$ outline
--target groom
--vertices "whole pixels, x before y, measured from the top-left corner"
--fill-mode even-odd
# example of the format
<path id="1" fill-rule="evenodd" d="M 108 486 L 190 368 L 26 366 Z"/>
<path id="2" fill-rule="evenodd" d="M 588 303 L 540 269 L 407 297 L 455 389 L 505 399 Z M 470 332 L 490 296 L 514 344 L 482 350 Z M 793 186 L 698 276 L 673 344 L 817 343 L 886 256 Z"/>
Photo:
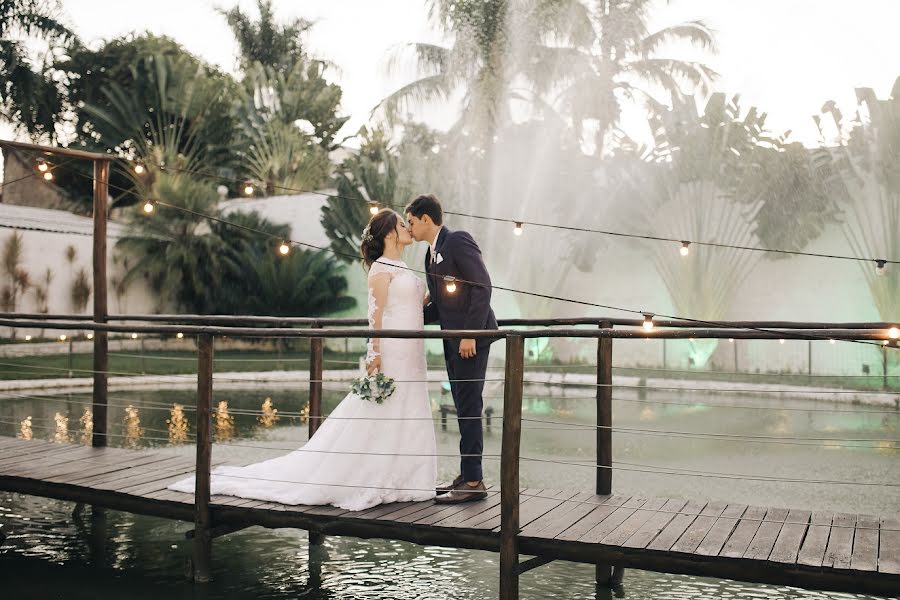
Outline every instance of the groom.
<path id="1" fill-rule="evenodd" d="M 425 324 L 440 322 L 441 329 L 462 330 L 498 329 L 497 322 L 490 306 L 491 281 L 479 248 L 470 234 L 463 231 L 452 231 L 443 226 L 441 204 L 434 195 L 420 195 L 405 208 L 410 232 L 414 240 L 427 242 L 430 247 L 425 259 L 426 276 L 430 299 L 424 310 Z M 482 473 L 483 433 L 482 429 L 483 391 L 491 339 L 443 339 L 445 360 L 460 431 L 461 472 L 450 485 L 437 488 L 436 502 L 450 504 L 484 499 L 487 495 Z M 462 280 L 448 286 L 446 276 Z"/>

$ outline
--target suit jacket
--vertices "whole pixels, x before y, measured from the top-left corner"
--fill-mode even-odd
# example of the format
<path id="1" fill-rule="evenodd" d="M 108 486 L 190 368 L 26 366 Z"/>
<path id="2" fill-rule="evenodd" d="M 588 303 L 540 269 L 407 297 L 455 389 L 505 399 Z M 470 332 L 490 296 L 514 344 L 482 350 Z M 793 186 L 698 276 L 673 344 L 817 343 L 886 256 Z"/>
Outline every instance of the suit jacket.
<path id="1" fill-rule="evenodd" d="M 490 305 L 491 293 L 491 280 L 483 261 L 480 249 L 470 234 L 463 231 L 452 231 L 443 226 L 435 243 L 435 251 L 443 260 L 432 264 L 430 250 L 426 253 L 425 264 L 426 276 L 431 302 L 425 308 L 425 324 L 440 323 L 441 329 L 468 329 L 475 330 L 498 329 L 496 318 Z M 457 289 L 454 293 L 447 292 L 444 276 L 450 276 L 481 285 L 474 285 L 457 281 Z M 477 339 L 476 347 L 484 347 L 496 340 L 490 339 Z M 446 340 L 454 352 L 458 350 L 459 340 Z"/>

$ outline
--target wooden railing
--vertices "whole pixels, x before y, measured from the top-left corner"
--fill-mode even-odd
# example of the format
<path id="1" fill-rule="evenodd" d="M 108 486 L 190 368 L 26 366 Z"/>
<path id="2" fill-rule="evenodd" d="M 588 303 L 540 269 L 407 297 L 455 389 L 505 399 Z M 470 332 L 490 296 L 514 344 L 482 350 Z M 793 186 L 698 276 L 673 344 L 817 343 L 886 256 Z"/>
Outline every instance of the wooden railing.
<path id="1" fill-rule="evenodd" d="M 890 323 L 843 323 L 728 322 L 698 329 L 683 321 L 656 321 L 652 332 L 641 328 L 642 320 L 604 318 L 594 319 L 503 320 L 500 324 L 507 327 L 538 327 L 542 329 L 502 329 L 498 331 L 434 331 L 371 330 L 352 327 L 366 323 L 357 319 L 318 319 L 177 315 L 112 315 L 104 322 L 67 316 L 18 314 L 0 316 L 0 326 L 19 328 L 47 328 L 59 330 L 93 330 L 97 339 L 103 334 L 127 333 L 195 335 L 198 341 L 198 369 L 194 563 L 196 581 L 209 579 L 211 541 L 210 478 L 213 371 L 215 338 L 223 336 L 265 338 L 282 337 L 310 339 L 309 386 L 309 436 L 314 435 L 322 420 L 322 394 L 324 339 L 334 338 L 390 338 L 447 339 L 478 338 L 504 339 L 506 343 L 501 459 L 501 511 L 500 564 L 501 598 L 518 598 L 519 469 L 524 379 L 524 340 L 531 338 L 588 338 L 597 340 L 596 390 L 596 494 L 604 495 L 612 493 L 612 363 L 614 339 L 652 338 L 671 339 L 699 338 L 848 340 L 884 342 Z M 93 446 L 106 445 L 107 356 L 95 356 L 93 409 L 94 421 Z M 605 582 L 617 576 L 610 565 L 597 565 L 597 582 Z M 95 353 L 104 351 L 103 345 L 95 346 Z M 584 325 L 596 326 L 589 329 L 575 329 Z"/>

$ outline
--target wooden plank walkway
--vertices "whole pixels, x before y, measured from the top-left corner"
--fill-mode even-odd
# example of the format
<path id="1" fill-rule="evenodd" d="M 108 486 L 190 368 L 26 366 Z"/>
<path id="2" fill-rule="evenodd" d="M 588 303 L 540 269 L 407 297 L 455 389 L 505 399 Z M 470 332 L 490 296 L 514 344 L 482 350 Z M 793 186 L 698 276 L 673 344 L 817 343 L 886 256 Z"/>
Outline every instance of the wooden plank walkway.
<path id="1" fill-rule="evenodd" d="M 613 564 L 624 567 L 820 589 L 890 596 L 900 594 L 900 520 L 894 516 L 857 515 L 666 498 L 645 498 L 623 494 L 606 496 L 546 489 L 521 490 L 519 546 L 522 554 L 587 563 Z M 112 509 L 187 521 L 194 520 L 193 495 L 165 490 L 167 485 L 194 471 L 194 459 L 159 451 L 98 448 L 0 438 L 0 490 L 105 506 Z M 425 502 L 384 505 L 357 513 L 326 506 L 289 506 L 226 496 L 212 496 L 213 526 L 252 526 L 300 528 L 323 534 L 403 540 L 421 544 L 499 551 L 500 490 L 491 488 L 487 501 L 450 506 Z"/>

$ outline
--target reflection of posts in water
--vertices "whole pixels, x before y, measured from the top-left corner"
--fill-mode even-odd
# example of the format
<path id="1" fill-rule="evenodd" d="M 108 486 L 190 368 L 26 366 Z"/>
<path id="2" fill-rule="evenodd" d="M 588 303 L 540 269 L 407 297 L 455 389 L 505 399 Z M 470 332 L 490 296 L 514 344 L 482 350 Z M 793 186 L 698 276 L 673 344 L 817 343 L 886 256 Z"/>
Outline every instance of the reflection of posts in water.
<path id="1" fill-rule="evenodd" d="M 92 566 L 103 566 L 105 562 L 107 543 L 107 512 L 105 508 L 91 505 L 90 522 L 89 549 L 90 550 L 91 562 Z"/>
<path id="2" fill-rule="evenodd" d="M 325 535 L 319 532 L 310 530 L 308 535 L 309 539 L 309 546 L 308 550 L 309 554 L 309 576 L 308 587 L 312 589 L 318 589 L 321 587 L 322 575 L 322 568 L 324 563 L 328 557 L 327 550 L 324 544 Z"/>

